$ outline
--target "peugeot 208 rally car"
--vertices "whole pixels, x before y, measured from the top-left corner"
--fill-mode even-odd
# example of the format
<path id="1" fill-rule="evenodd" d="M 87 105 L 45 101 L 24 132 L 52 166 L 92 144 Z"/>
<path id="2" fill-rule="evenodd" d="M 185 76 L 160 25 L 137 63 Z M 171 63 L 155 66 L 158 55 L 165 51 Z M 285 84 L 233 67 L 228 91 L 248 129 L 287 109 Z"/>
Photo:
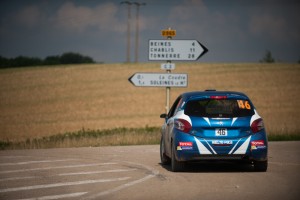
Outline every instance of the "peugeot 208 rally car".
<path id="1" fill-rule="evenodd" d="M 165 119 L 161 132 L 160 155 L 162 164 L 171 164 L 171 168 L 174 172 L 183 170 L 184 165 L 187 161 L 210 160 L 245 160 L 254 165 L 254 170 L 259 171 L 266 171 L 268 164 L 268 142 L 262 118 L 260 117 L 251 101 L 245 94 L 237 92 L 222 91 L 208 90 L 210 91 L 184 93 L 177 98 L 171 108 L 168 114 L 162 114 L 161 117 Z"/>

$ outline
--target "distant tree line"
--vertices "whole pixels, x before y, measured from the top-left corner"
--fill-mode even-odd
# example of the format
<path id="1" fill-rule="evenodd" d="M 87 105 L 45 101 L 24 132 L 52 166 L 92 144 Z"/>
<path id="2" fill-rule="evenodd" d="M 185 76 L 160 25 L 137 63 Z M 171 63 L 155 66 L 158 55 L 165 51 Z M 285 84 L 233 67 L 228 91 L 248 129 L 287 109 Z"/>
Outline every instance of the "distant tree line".
<path id="1" fill-rule="evenodd" d="M 269 63 L 282 62 L 279 60 L 276 61 L 273 56 L 270 50 L 266 50 L 264 55 L 262 59 L 260 60 L 259 61 L 259 62 L 264 63 Z M 300 58 L 297 62 L 300 64 Z"/>
<path id="2" fill-rule="evenodd" d="M 19 56 L 15 58 L 7 58 L 0 56 L 0 68 L 24 67 L 33 66 L 55 65 L 66 64 L 78 64 L 95 63 L 95 62 L 91 57 L 85 56 L 82 55 L 78 53 L 68 52 L 69 53 L 65 53 L 60 56 L 59 55 L 53 56 L 49 56 L 44 59 L 37 58 L 35 57 L 31 57 Z"/>

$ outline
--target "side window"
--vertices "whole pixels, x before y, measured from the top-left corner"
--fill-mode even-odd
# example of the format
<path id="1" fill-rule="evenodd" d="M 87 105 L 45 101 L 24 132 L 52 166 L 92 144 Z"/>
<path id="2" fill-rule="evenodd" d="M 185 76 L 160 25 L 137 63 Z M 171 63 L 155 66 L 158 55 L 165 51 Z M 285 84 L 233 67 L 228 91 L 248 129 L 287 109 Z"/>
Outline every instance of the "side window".
<path id="1" fill-rule="evenodd" d="M 178 97 L 172 106 L 168 114 L 168 118 L 170 118 L 175 114 L 175 110 L 177 110 L 177 108 L 180 104 L 182 102 L 182 98 L 180 97 Z"/>
<path id="2" fill-rule="evenodd" d="M 174 114 L 178 112 L 180 107 L 182 106 L 182 103 L 183 99 L 181 98 L 178 103 L 174 112 Z"/>

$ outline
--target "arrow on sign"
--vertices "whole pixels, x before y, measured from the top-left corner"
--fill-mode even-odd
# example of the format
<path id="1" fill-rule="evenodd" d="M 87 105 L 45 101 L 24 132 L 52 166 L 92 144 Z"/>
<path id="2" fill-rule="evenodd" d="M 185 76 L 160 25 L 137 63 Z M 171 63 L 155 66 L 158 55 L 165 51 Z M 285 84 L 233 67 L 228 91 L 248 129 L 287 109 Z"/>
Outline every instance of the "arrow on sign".
<path id="1" fill-rule="evenodd" d="M 208 49 L 198 41 L 196 40 L 149 40 L 149 60 L 167 60 L 188 61 L 192 61 L 197 60 L 207 52 L 208 52 Z"/>
<path id="2" fill-rule="evenodd" d="M 188 78 L 187 74 L 164 73 L 163 73 L 135 73 L 128 79 L 134 86 L 147 87 L 187 87 L 188 79 Z"/>

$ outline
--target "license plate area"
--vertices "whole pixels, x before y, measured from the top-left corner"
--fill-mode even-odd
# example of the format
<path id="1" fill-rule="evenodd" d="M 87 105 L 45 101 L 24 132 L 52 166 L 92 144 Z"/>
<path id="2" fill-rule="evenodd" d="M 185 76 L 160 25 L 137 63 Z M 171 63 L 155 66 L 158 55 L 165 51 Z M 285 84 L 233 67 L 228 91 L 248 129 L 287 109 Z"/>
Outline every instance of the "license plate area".
<path id="1" fill-rule="evenodd" d="M 219 136 L 217 137 L 222 136 L 220 137 L 224 136 L 228 136 L 228 133 L 227 128 L 216 128 L 215 131 L 215 136 Z"/>

